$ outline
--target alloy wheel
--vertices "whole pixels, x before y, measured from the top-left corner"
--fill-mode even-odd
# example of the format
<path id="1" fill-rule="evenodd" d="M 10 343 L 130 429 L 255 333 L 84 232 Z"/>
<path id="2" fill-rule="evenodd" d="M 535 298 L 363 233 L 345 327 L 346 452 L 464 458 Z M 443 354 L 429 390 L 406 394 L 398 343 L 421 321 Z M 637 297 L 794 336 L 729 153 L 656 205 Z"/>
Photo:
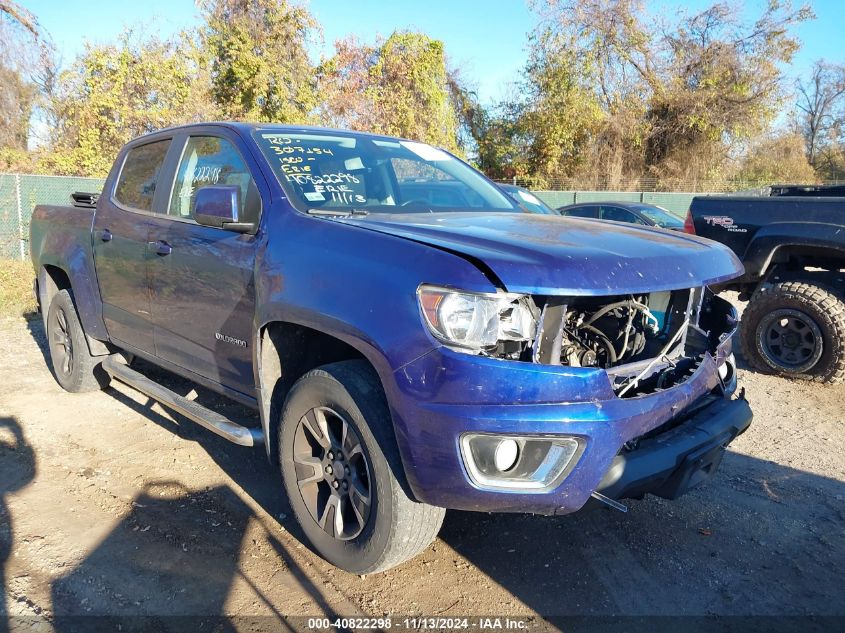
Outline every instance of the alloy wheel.
<path id="1" fill-rule="evenodd" d="M 51 349 L 57 371 L 61 371 L 65 375 L 70 375 L 73 368 L 73 348 L 72 339 L 70 335 L 67 317 L 63 308 L 58 308 L 55 313 L 54 327 L 51 328 L 50 337 Z"/>
<path id="2" fill-rule="evenodd" d="M 361 534 L 368 522 L 372 508 L 371 469 L 359 435 L 341 414 L 328 407 L 315 407 L 308 411 L 298 422 L 294 438 L 294 462 L 298 489 L 313 520 L 328 534 L 338 540 L 351 540 Z"/>

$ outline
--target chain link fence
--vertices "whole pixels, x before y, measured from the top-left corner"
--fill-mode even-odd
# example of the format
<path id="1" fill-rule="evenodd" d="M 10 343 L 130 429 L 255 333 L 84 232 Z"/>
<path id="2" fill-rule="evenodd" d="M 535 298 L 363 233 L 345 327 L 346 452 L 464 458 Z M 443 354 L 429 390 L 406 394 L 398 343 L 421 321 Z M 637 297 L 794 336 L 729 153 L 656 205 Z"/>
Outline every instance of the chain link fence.
<path id="1" fill-rule="evenodd" d="M 92 178 L 13 174 L 0 174 L 0 258 L 26 260 L 29 256 L 29 225 L 33 210 L 36 205 L 42 204 L 71 205 L 70 194 L 76 191 L 101 192 L 104 183 L 104 179 Z"/>

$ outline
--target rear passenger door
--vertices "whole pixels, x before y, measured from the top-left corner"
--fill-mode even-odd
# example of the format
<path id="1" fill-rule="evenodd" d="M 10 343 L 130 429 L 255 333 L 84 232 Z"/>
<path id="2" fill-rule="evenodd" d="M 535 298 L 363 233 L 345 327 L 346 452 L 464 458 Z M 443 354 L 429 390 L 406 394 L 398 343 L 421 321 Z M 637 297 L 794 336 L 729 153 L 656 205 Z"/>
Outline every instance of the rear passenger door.
<path id="1" fill-rule="evenodd" d="M 172 145 L 172 138 L 162 138 L 132 145 L 123 155 L 120 170 L 110 190 L 101 197 L 95 216 L 92 238 L 98 284 L 103 305 L 103 318 L 110 337 L 119 345 L 149 354 L 154 354 L 154 339 L 150 300 L 148 236 L 155 221 L 155 213 L 164 206 L 169 187 L 162 185 L 166 170 L 166 160 Z"/>
<path id="2" fill-rule="evenodd" d="M 149 237 L 161 254 L 151 265 L 153 311 L 156 353 L 159 358 L 239 392 L 254 395 L 252 356 L 255 298 L 254 272 L 256 236 L 197 224 L 193 216 L 197 190 L 210 185 L 235 185 L 240 189 L 239 201 L 247 220 L 257 220 L 261 205 L 260 195 L 235 136 L 217 132 L 180 138 L 181 151 L 165 214 L 160 227 Z"/>

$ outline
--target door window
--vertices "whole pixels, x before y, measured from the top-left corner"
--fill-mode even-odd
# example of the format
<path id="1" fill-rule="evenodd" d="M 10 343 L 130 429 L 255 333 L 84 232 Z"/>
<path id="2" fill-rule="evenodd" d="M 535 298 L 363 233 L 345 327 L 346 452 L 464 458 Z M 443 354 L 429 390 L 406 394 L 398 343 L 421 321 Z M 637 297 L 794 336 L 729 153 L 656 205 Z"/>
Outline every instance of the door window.
<path id="1" fill-rule="evenodd" d="M 640 219 L 631 212 L 625 209 L 619 207 L 603 206 L 601 209 L 601 219 L 638 224 L 645 224 Z"/>
<path id="2" fill-rule="evenodd" d="M 168 139 L 137 146 L 129 150 L 115 188 L 114 197 L 120 204 L 136 209 L 147 211 L 152 211 L 155 192 L 161 169 L 171 141 Z"/>
<path id="3" fill-rule="evenodd" d="M 566 216 L 574 217 L 587 218 L 591 218 L 595 219 L 597 216 L 597 207 L 593 206 L 583 206 L 572 209 L 565 212 Z"/>
<path id="4" fill-rule="evenodd" d="M 249 197 L 257 196 L 257 192 L 249 170 L 237 149 L 226 139 L 210 136 L 193 136 L 188 139 L 179 166 L 168 210 L 168 215 L 183 218 L 192 218 L 197 191 L 207 186 L 234 185 L 240 189 L 239 203 L 241 220 L 250 221 L 258 218 L 244 218 L 244 213 Z"/>

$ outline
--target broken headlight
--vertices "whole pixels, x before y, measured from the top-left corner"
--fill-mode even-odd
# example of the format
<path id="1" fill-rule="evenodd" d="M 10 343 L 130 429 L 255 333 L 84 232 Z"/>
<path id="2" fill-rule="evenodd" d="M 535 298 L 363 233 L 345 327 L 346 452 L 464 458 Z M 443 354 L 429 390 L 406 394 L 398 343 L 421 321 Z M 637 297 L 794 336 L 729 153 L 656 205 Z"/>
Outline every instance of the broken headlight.
<path id="1" fill-rule="evenodd" d="M 423 285 L 418 288 L 418 300 L 427 325 L 435 337 L 451 346 L 474 352 L 493 351 L 506 342 L 531 343 L 537 328 L 537 310 L 529 296 L 502 293 L 474 293 L 433 286 Z"/>

